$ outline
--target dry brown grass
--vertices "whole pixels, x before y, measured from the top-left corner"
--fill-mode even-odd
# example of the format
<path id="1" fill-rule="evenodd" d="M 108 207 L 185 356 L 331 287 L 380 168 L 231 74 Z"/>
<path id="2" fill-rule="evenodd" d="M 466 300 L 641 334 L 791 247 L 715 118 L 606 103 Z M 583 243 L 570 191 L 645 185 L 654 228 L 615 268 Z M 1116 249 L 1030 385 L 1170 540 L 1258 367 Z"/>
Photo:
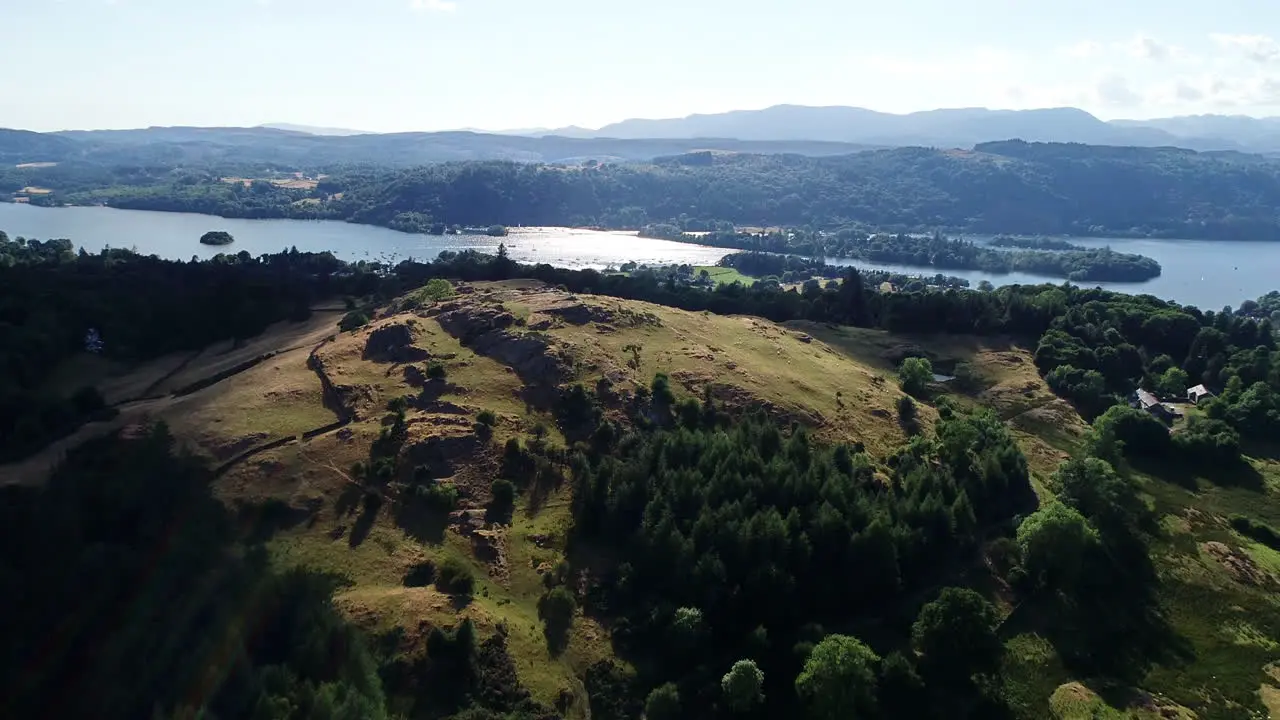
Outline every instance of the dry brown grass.
<path id="1" fill-rule="evenodd" d="M 270 182 L 280 188 L 290 189 L 311 190 L 317 187 L 319 181 L 314 179 L 294 178 L 293 179 L 275 180 Z"/>

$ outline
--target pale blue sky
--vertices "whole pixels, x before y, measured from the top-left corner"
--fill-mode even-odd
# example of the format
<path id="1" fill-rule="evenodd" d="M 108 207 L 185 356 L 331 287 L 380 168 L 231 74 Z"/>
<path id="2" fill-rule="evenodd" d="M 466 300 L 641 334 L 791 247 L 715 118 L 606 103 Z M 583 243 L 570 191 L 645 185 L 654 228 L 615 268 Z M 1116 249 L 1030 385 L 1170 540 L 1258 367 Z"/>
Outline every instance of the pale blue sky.
<path id="1" fill-rule="evenodd" d="M 0 43 L 6 68 L 0 74 L 0 126 L 41 130 L 159 125 L 249 125 L 284 122 L 385 131 L 580 125 L 593 127 L 629 117 L 666 117 L 786 103 L 855 105 L 896 112 L 942 107 L 979 106 L 1015 108 L 1074 105 L 1106 118 L 1201 113 L 1280 115 L 1280 1 L 1263 0 L 649 0 L 643 3 L 597 0 L 0 0 Z"/>

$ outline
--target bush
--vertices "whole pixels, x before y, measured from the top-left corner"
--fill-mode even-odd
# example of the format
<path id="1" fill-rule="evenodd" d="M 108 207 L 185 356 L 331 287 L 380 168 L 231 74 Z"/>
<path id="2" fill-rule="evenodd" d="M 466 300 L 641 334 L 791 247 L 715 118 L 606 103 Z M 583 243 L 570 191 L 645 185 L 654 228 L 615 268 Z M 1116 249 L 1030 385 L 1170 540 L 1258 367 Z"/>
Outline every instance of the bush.
<path id="1" fill-rule="evenodd" d="M 354 309 L 353 311 L 346 313 L 339 323 L 340 330 L 344 332 L 353 331 L 368 324 L 371 319 L 364 313 Z"/>
<path id="2" fill-rule="evenodd" d="M 493 507 L 500 510 L 510 509 L 514 505 L 515 495 L 515 486 L 511 481 L 504 479 L 497 479 L 491 484 L 492 502 Z"/>
<path id="3" fill-rule="evenodd" d="M 547 592 L 538 602 L 538 613 L 545 625 L 544 632 L 549 648 L 553 653 L 559 653 L 567 645 L 569 633 L 577 607 L 576 600 L 571 592 L 564 587 L 556 587 Z"/>
<path id="4" fill-rule="evenodd" d="M 901 386 L 904 392 L 917 396 L 924 393 L 933 378 L 933 371 L 930 361 L 924 358 L 907 358 L 901 364 L 898 375 Z"/>
<path id="5" fill-rule="evenodd" d="M 913 436 L 919 434 L 921 430 L 918 414 L 918 409 L 915 403 L 911 397 L 907 395 L 902 395 L 896 403 L 899 423 L 905 434 L 909 436 Z"/>
<path id="6" fill-rule="evenodd" d="M 1233 515 L 1230 519 L 1230 524 L 1236 531 L 1245 536 L 1255 540 L 1273 549 L 1280 550 L 1280 534 L 1268 524 L 1256 521 L 1241 515 Z"/>
<path id="7" fill-rule="evenodd" d="M 442 381 L 446 379 L 447 375 L 447 371 L 444 365 L 440 363 L 432 363 L 428 366 L 426 375 L 428 379 L 436 381 Z"/>
<path id="8" fill-rule="evenodd" d="M 492 410 L 482 410 L 477 415 L 477 422 L 491 428 L 495 426 L 497 422 L 497 416 Z"/>
<path id="9" fill-rule="evenodd" d="M 421 301 L 426 301 L 435 302 L 451 298 L 455 295 L 453 285 L 446 280 L 439 278 L 429 280 L 426 284 L 417 294 L 417 298 Z"/>
<path id="10" fill-rule="evenodd" d="M 451 485 L 445 485 L 437 483 L 433 483 L 429 485 L 419 485 L 416 490 L 418 496 L 428 508 L 441 513 L 447 513 L 453 511 L 457 506 L 459 495 L 457 489 Z"/>
<path id="11" fill-rule="evenodd" d="M 435 580 L 436 587 L 443 592 L 458 595 L 470 595 L 474 587 L 474 578 L 471 568 L 463 561 L 455 557 L 449 557 L 438 568 Z"/>

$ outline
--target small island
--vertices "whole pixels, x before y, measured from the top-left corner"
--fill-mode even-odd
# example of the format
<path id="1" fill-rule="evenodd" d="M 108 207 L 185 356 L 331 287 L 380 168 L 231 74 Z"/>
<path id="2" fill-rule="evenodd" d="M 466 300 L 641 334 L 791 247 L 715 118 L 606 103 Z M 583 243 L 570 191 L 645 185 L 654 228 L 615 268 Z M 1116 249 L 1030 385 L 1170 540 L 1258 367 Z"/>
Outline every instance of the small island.
<path id="1" fill-rule="evenodd" d="M 229 233 L 225 231 L 210 231 L 201 236 L 199 242 L 202 244 L 220 246 L 232 244 L 234 240 L 233 236 Z"/>

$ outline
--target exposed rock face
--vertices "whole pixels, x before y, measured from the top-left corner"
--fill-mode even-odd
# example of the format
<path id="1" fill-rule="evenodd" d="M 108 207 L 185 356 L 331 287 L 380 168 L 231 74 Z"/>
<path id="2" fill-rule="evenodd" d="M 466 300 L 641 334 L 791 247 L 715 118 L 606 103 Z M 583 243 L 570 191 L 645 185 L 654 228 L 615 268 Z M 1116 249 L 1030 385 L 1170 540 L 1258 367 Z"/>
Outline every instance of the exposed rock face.
<path id="1" fill-rule="evenodd" d="M 557 386 L 568 378 L 571 359 L 563 355 L 551 337 L 535 332 L 514 332 L 510 330 L 515 324 L 515 316 L 499 308 L 482 306 L 460 306 L 455 309 L 444 312 L 437 317 L 441 327 L 476 352 L 496 360 L 512 368 L 527 384 L 546 387 Z"/>
<path id="2" fill-rule="evenodd" d="M 482 447 L 482 443 L 474 434 L 446 436 L 433 435 L 405 449 L 406 464 L 413 466 L 426 466 L 433 478 L 447 478 L 453 476 L 458 470 L 458 465 L 471 459 Z"/>
<path id="3" fill-rule="evenodd" d="M 384 362 L 407 363 L 422 361 L 431 356 L 427 351 L 414 346 L 416 339 L 416 323 L 411 320 L 407 322 L 389 324 L 372 331 L 367 339 L 363 354 L 364 359 Z"/>
<path id="4" fill-rule="evenodd" d="M 1201 545 L 1202 549 L 1216 560 L 1239 582 L 1260 587 L 1267 587 L 1274 586 L 1278 580 L 1270 573 L 1259 567 L 1249 555 L 1217 541 L 1210 541 Z"/>
<path id="5" fill-rule="evenodd" d="M 325 406 L 335 413 L 341 421 L 358 419 L 359 409 L 373 404 L 377 398 L 371 388 L 365 386 L 334 383 L 325 359 L 316 349 L 308 356 L 308 366 L 315 372 L 321 381 Z"/>

